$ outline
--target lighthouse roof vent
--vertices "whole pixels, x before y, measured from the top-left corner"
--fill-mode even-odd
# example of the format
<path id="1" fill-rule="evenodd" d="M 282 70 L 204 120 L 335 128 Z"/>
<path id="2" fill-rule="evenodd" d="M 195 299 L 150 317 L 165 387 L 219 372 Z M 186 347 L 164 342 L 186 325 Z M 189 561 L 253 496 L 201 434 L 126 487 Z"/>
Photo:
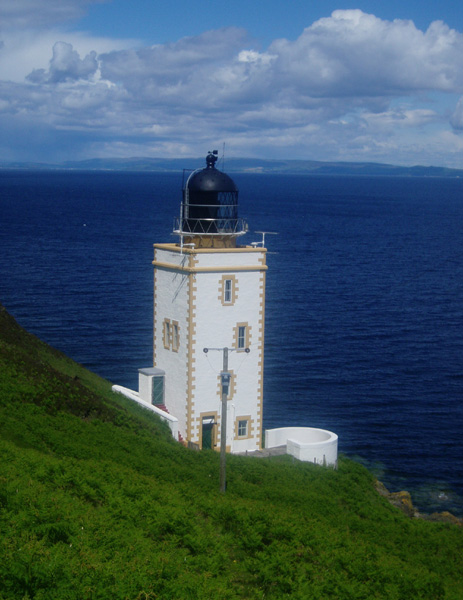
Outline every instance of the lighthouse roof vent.
<path id="1" fill-rule="evenodd" d="M 238 192 L 237 188 L 233 180 L 225 173 L 215 168 L 215 162 L 217 161 L 217 157 L 214 153 L 210 152 L 206 158 L 206 168 L 197 171 L 191 175 L 187 182 L 188 191 L 203 192 Z"/>

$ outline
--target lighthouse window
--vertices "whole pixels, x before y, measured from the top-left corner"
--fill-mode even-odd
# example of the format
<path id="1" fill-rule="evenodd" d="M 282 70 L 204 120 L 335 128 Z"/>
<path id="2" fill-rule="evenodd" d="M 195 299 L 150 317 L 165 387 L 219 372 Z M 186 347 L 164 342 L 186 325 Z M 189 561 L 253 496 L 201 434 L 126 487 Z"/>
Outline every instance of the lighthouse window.
<path id="1" fill-rule="evenodd" d="M 229 304 L 232 300 L 232 280 L 228 279 L 226 281 L 225 279 L 224 292 L 224 302 Z"/>
<path id="2" fill-rule="evenodd" d="M 235 439 L 239 439 L 248 438 L 252 437 L 253 429 L 252 425 L 253 421 L 252 422 L 251 416 L 241 416 L 236 419 L 235 424 Z"/>
<path id="3" fill-rule="evenodd" d="M 221 278 L 219 288 L 219 299 L 225 307 L 227 305 L 229 306 L 234 304 L 237 298 L 237 281 L 234 275 L 226 275 Z"/>
<path id="4" fill-rule="evenodd" d="M 164 348 L 169 349 L 170 349 L 171 345 L 171 324 L 170 320 L 166 319 L 164 319 L 163 328 L 163 342 Z"/>
<path id="5" fill-rule="evenodd" d="M 244 326 L 239 326 L 238 329 L 238 347 L 239 349 L 243 349 L 245 348 L 246 336 L 246 327 Z"/>
<path id="6" fill-rule="evenodd" d="M 179 332 L 179 326 L 178 322 L 174 321 L 172 323 L 172 350 L 176 352 L 178 351 L 180 343 Z"/>
<path id="7" fill-rule="evenodd" d="M 163 326 L 163 342 L 164 348 L 178 352 L 180 344 L 180 332 L 179 323 L 176 321 L 172 321 L 169 319 L 164 319 Z"/>
<path id="8" fill-rule="evenodd" d="M 247 435 L 247 427 L 248 423 L 247 420 L 240 420 L 238 423 L 238 435 L 239 437 L 243 437 Z"/>
<path id="9" fill-rule="evenodd" d="M 249 348 L 251 335 L 250 334 L 251 327 L 246 323 L 237 323 L 235 327 L 234 334 L 234 346 L 237 350 L 241 350 L 243 351 Z"/>

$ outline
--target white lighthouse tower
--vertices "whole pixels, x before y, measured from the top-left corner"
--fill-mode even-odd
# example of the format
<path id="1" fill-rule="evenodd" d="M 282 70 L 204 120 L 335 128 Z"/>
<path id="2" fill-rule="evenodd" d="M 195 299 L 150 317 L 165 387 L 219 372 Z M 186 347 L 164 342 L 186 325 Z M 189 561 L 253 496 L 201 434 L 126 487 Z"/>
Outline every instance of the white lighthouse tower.
<path id="1" fill-rule="evenodd" d="M 225 491 L 225 451 L 236 453 L 259 451 L 262 446 L 264 341 L 266 254 L 263 241 L 250 246 L 237 244 L 237 240 L 247 231 L 247 224 L 238 217 L 238 189 L 229 176 L 215 168 L 218 154 L 214 152 L 207 155 L 205 168 L 192 172 L 184 184 L 180 215 L 174 227 L 175 242 L 154 244 L 154 352 L 153 367 L 139 369 L 139 392 L 115 384 L 112 389 L 156 413 L 167 422 L 175 438 L 201 449 L 221 449 L 221 490 Z M 265 432 L 265 452 L 286 452 L 299 460 L 337 467 L 338 435 L 326 430 L 301 426 L 276 428 Z"/>
<path id="2" fill-rule="evenodd" d="M 154 368 L 143 370 L 150 381 L 152 403 L 167 411 L 177 418 L 180 438 L 201 448 L 218 449 L 222 443 L 223 410 L 226 410 L 226 450 L 232 452 L 260 450 L 262 438 L 265 290 L 266 264 L 266 249 L 262 247 L 237 245 L 237 239 L 247 231 L 247 224 L 238 217 L 238 190 L 232 178 L 215 168 L 217 157 L 215 152 L 208 155 L 205 168 L 192 172 L 184 186 L 179 218 L 174 228 L 178 242 L 154 244 Z M 226 390 L 226 402 L 223 402 L 223 359 L 227 354 L 230 385 Z"/>

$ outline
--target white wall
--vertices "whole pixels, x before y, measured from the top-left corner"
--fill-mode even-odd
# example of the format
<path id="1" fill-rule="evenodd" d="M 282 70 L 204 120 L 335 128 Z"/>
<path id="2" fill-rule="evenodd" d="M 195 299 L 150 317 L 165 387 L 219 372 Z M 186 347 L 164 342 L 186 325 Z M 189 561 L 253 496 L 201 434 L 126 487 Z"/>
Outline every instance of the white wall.
<path id="1" fill-rule="evenodd" d="M 187 362 L 188 347 L 187 343 L 188 331 L 188 275 L 174 271 L 158 268 L 155 275 L 155 321 L 154 326 L 155 348 L 155 366 L 165 371 L 165 403 L 170 413 L 178 417 L 180 430 L 183 435 L 186 429 Z M 163 338 L 164 319 L 179 322 L 180 345 L 177 352 L 164 348 Z M 158 250 L 159 260 L 167 262 L 171 260 L 176 264 L 187 257 L 175 253 Z"/>
<path id="2" fill-rule="evenodd" d="M 112 391 L 120 394 L 134 401 L 146 409 L 158 415 L 163 420 L 167 422 L 171 431 L 173 437 L 177 442 L 179 438 L 178 435 L 179 431 L 177 418 L 157 408 L 157 407 L 147 403 L 141 399 L 138 393 L 119 385 L 112 385 Z"/>
<path id="3" fill-rule="evenodd" d="M 289 427 L 270 430 L 266 430 L 265 435 L 265 447 L 270 448 L 287 445 L 287 453 L 302 461 L 311 462 L 322 465 L 337 466 L 338 446 L 338 436 L 330 431 L 315 428 L 305 427 Z"/>
<path id="4" fill-rule="evenodd" d="M 258 269 L 262 255 L 255 252 L 238 252 L 232 251 L 225 253 L 197 254 L 196 263 L 198 267 L 218 267 L 216 272 L 198 272 L 195 279 L 195 334 L 194 338 L 195 366 L 195 381 L 194 402 L 196 415 L 215 410 L 221 412 L 221 399 L 218 377 L 223 365 L 223 351 L 210 351 L 205 355 L 202 348 L 233 348 L 236 323 L 246 322 L 250 328 L 250 353 L 233 351 L 229 353 L 228 368 L 234 374 L 233 387 L 233 395 L 229 398 L 227 418 L 227 445 L 233 453 L 260 448 L 261 432 L 260 428 L 261 382 L 263 363 L 263 297 L 264 273 Z M 227 273 L 235 277 L 237 287 L 236 298 L 233 305 L 223 305 L 219 297 L 220 282 Z M 252 427 L 252 438 L 235 439 L 235 422 L 238 417 L 251 417 Z M 247 267 L 252 265 L 257 266 L 256 270 L 240 272 L 239 267 Z M 220 270 L 225 266 L 238 267 L 236 271 L 230 272 Z"/>
<path id="5" fill-rule="evenodd" d="M 155 354 L 155 366 L 165 370 L 165 403 L 170 413 L 178 417 L 180 431 L 184 437 L 200 443 L 201 415 L 214 414 L 219 417 L 216 442 L 220 443 L 220 422 L 221 400 L 219 376 L 223 363 L 223 352 L 211 350 L 206 356 L 202 348 L 232 348 L 234 344 L 234 331 L 237 323 L 247 323 L 250 327 L 250 352 L 229 352 L 229 369 L 234 375 L 233 394 L 228 403 L 227 426 L 227 445 L 233 453 L 260 448 L 263 357 L 263 332 L 265 271 L 265 250 L 261 249 L 185 250 L 183 255 L 171 250 L 172 245 L 155 245 Z M 178 321 L 180 328 L 180 345 L 178 353 L 163 348 L 163 322 L 165 318 Z M 222 276 L 232 274 L 238 284 L 234 305 L 223 305 L 220 292 Z M 252 423 L 252 438 L 235 439 L 235 419 L 250 416 Z M 189 376 L 191 380 L 191 436 L 187 436 L 187 401 Z M 181 266 L 185 271 L 173 270 Z M 171 264 L 173 268 L 164 267 Z"/>

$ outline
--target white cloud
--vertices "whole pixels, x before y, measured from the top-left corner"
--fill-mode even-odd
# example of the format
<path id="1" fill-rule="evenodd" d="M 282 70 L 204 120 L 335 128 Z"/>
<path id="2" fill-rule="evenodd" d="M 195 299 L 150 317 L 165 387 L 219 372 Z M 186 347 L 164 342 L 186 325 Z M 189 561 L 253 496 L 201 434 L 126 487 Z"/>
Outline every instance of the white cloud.
<path id="1" fill-rule="evenodd" d="M 425 126 L 431 123 L 443 120 L 436 112 L 428 109 L 414 109 L 403 107 L 397 108 L 380 113 L 364 113 L 362 117 L 370 130 L 378 132 L 399 127 L 404 128 L 412 128 Z"/>
<path id="2" fill-rule="evenodd" d="M 207 100 L 211 105 L 220 106 L 231 100 L 236 103 L 261 103 L 264 96 L 275 103 L 296 107 L 320 98 L 328 99 L 345 98 L 347 103 L 361 98 L 365 106 L 373 105 L 377 98 L 389 98 L 398 95 L 416 94 L 428 90 L 439 90 L 447 92 L 463 91 L 463 72 L 460 68 L 460 59 L 463 53 L 463 36 L 442 23 L 433 23 L 426 32 L 419 31 L 411 21 L 386 22 L 358 10 L 334 11 L 331 17 L 319 20 L 305 30 L 296 41 L 276 40 L 265 54 L 244 47 L 246 37 L 242 31 L 231 29 L 210 32 L 171 44 L 138 50 L 114 52 L 101 56 L 102 76 L 154 99 L 176 97 L 182 105 L 187 96 L 189 105 Z"/>
<path id="3" fill-rule="evenodd" d="M 231 64 L 247 38 L 245 31 L 237 28 L 228 28 L 220 30 L 206 32 L 198 36 L 183 38 L 177 42 L 164 45 L 158 45 L 146 48 L 111 52 L 100 56 L 102 78 L 124 85 L 129 91 L 148 97 L 155 97 L 160 100 L 166 95 L 170 101 L 173 94 L 177 101 L 191 100 L 191 95 L 200 99 L 204 98 L 206 88 L 210 88 L 210 82 L 220 69 Z"/>
<path id="4" fill-rule="evenodd" d="M 138 45 L 138 40 L 120 40 L 105 38 L 95 38 L 79 32 L 74 33 L 51 29 L 37 31 L 28 30 L 17 32 L 9 32 L 3 35 L 3 40 L 0 46 L 0 80 L 4 80 L 19 82 L 24 82 L 25 78 L 35 69 L 47 69 L 53 56 L 53 47 L 58 41 L 70 44 L 82 57 L 95 51 L 97 55 L 108 52 Z"/>
<path id="5" fill-rule="evenodd" d="M 350 96 L 386 96 L 435 89 L 446 91 L 463 90 L 463 72 L 459 67 L 463 49 L 463 35 L 449 28 L 441 22 L 432 23 L 426 32 L 419 31 L 411 21 L 396 20 L 392 22 L 385 21 L 357 10 L 337 10 L 330 17 L 321 19 L 306 29 L 296 41 L 276 40 L 269 49 L 279 57 L 276 66 L 280 82 L 292 87 L 298 93 L 321 97 Z"/>
<path id="6" fill-rule="evenodd" d="M 448 156 L 436 130 L 463 129 L 463 100 L 453 109 L 448 108 L 455 95 L 463 95 L 463 71 L 460 67 L 463 50 L 463 35 L 440 22 L 432 23 L 427 31 L 419 31 L 411 21 L 385 21 L 357 10 L 339 10 L 307 27 L 296 40 L 275 40 L 265 52 L 254 49 L 244 29 L 232 28 L 210 31 L 163 45 L 140 47 L 130 41 L 97 39 L 81 34 L 67 34 L 53 30 L 4 36 L 0 56 L 11 60 L 0 64 L 0 107 L 10 118 L 9 128 L 27 122 L 28 129 L 79 132 L 79 142 L 88 154 L 122 154 L 185 153 L 224 139 L 241 154 L 270 155 L 291 151 L 294 155 L 323 159 L 350 158 L 419 163 L 419 155 L 428 160 L 432 149 L 424 144 L 427 138 L 435 145 L 437 162 L 453 162 L 457 144 L 449 145 Z M 437 92 L 449 102 L 432 107 L 425 95 Z M 86 2 L 63 2 L 70 14 L 85 8 Z"/>
<path id="7" fill-rule="evenodd" d="M 266 53 L 260 53 L 254 50 L 242 50 L 238 55 L 238 62 L 269 65 L 273 60 L 277 58 L 277 55 Z"/>
<path id="8" fill-rule="evenodd" d="M 33 83 L 57 83 L 74 80 L 85 79 L 90 79 L 96 74 L 98 67 L 98 63 L 96 59 L 96 52 L 93 51 L 81 59 L 77 51 L 73 49 L 72 45 L 64 42 L 55 42 L 53 49 L 53 54 L 48 71 L 44 69 L 36 69 L 26 78 Z"/>

